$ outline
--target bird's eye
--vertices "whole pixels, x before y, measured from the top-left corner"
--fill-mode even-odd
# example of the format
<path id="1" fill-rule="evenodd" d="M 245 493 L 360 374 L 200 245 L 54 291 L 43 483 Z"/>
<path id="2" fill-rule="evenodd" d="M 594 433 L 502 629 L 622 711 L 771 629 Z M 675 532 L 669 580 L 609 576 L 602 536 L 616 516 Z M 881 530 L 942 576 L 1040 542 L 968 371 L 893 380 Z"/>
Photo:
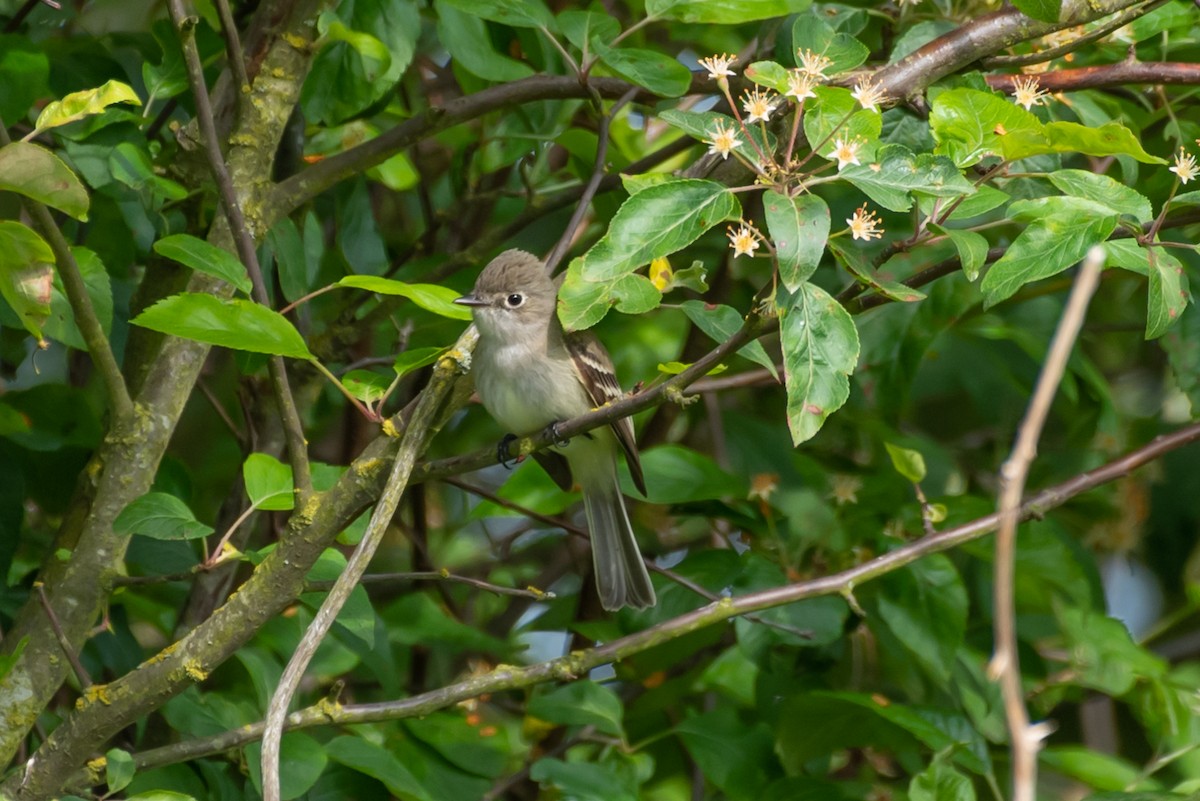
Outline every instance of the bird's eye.
<path id="1" fill-rule="evenodd" d="M 523 295 L 519 293 L 513 293 L 506 297 L 506 303 L 509 308 L 516 308 L 522 305 L 525 299 Z"/>

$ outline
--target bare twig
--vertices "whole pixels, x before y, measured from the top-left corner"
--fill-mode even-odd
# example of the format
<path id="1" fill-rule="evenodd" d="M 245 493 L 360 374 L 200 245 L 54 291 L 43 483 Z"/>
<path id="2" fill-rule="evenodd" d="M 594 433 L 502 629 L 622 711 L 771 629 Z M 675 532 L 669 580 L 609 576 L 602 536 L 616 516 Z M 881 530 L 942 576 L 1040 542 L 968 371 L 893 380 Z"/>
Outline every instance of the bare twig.
<path id="1" fill-rule="evenodd" d="M 43 610 L 50 625 L 62 649 L 64 655 L 71 666 L 82 688 L 86 690 L 93 685 L 91 677 L 80 661 L 74 647 L 66 635 L 47 597 L 44 584 L 38 580 L 34 586 Z"/>
<path id="2" fill-rule="evenodd" d="M 1035 801 L 1037 751 L 1051 729 L 1046 723 L 1031 724 L 1022 693 L 1015 621 L 1014 584 L 1017 524 L 1021 516 L 1021 500 L 1029 468 L 1036 455 L 1036 447 L 1076 338 L 1082 325 L 1089 301 L 1096 288 L 1106 256 L 1102 246 L 1096 245 L 1087 254 L 1058 325 L 1011 455 L 1001 468 L 1002 487 L 999 504 L 994 579 L 995 651 L 988 671 L 1000 683 L 1011 741 L 1014 801 Z"/>
<path id="3" fill-rule="evenodd" d="M 1152 0 L 1141 5 L 1128 8 L 1113 17 L 1110 21 L 1059 46 L 1036 52 L 1016 55 L 996 56 L 984 59 L 983 64 L 988 68 L 1021 66 L 1044 63 L 1072 52 L 1089 43 L 1102 38 L 1165 3 L 1167 0 Z"/>
<path id="4" fill-rule="evenodd" d="M 253 237 L 248 227 L 222 152 L 203 72 L 203 67 L 194 37 L 195 19 L 187 17 L 181 0 L 168 0 L 169 11 L 181 38 L 186 69 L 196 105 L 197 119 L 206 156 L 217 186 L 238 254 L 251 279 L 255 301 L 265 306 L 270 305 Z M 281 416 L 294 483 L 302 501 L 312 493 L 311 476 L 302 424 L 291 391 L 283 358 L 278 355 L 269 357 L 268 366 L 275 397 Z"/>
<path id="5" fill-rule="evenodd" d="M 593 171 L 570 220 L 556 244 L 546 258 L 545 265 L 548 273 L 553 274 L 574 238 L 579 227 L 606 173 L 606 166 L 611 124 L 622 108 L 640 92 L 640 88 L 635 86 L 626 91 L 602 118 L 598 134 L 596 154 Z"/>
<path id="6" fill-rule="evenodd" d="M 1054 92 L 1144 84 L 1161 85 L 1165 84 L 1186 85 L 1200 85 L 1200 64 L 1188 62 L 1157 62 L 1123 61 L 1118 63 L 1049 71 L 1037 75 L 1039 87 L 1050 92 Z M 986 81 L 991 88 L 1010 93 L 1014 91 L 1014 82 L 1024 75 L 986 75 Z"/>
<path id="7" fill-rule="evenodd" d="M 385 487 L 376 504 L 364 535 L 306 631 L 287 665 L 269 704 L 261 757 L 263 798 L 267 801 L 280 801 L 279 764 L 281 739 L 288 708 L 307 666 L 351 593 L 366 570 L 392 519 L 416 461 L 438 429 L 438 414 L 462 369 L 462 354 L 470 352 L 478 335 L 470 326 L 450 352 L 439 360 L 430 383 L 421 394 L 403 435 Z"/>
<path id="8" fill-rule="evenodd" d="M 454 574 L 443 571 L 426 571 L 364 574 L 358 582 L 363 585 L 420 581 L 440 581 L 464 584 L 495 594 L 542 600 L 553 598 L 554 594 L 534 588 L 518 588 L 499 585 L 471 577 Z M 336 581 L 315 581 L 305 584 L 305 591 L 328 591 L 335 585 Z"/>
<path id="9" fill-rule="evenodd" d="M 584 674 L 591 668 L 636 654 L 668 640 L 730 618 L 813 597 L 840 594 L 922 558 L 980 538 L 998 529 L 1000 517 L 998 512 L 912 542 L 862 564 L 833 575 L 725 599 L 593 649 L 524 668 L 506 666 L 456 684 L 397 701 L 332 708 L 322 703 L 290 714 L 287 721 L 289 729 L 335 724 L 363 723 L 420 716 L 480 695 L 518 689 Z M 1020 507 L 1019 516 L 1021 520 L 1044 517 L 1046 513 L 1083 493 L 1124 476 L 1174 450 L 1200 441 L 1200 421 L 1157 439 L 1109 463 L 1040 492 Z M 266 724 L 257 722 L 215 735 L 148 750 L 133 756 L 139 770 L 217 754 L 258 740 Z"/>
<path id="10" fill-rule="evenodd" d="M 244 54 L 236 24 L 230 9 L 228 0 L 216 0 L 216 6 L 222 29 L 222 34 L 225 40 L 228 62 L 237 84 L 236 90 L 239 95 L 244 91 L 249 91 L 250 81 L 247 73 Z"/>

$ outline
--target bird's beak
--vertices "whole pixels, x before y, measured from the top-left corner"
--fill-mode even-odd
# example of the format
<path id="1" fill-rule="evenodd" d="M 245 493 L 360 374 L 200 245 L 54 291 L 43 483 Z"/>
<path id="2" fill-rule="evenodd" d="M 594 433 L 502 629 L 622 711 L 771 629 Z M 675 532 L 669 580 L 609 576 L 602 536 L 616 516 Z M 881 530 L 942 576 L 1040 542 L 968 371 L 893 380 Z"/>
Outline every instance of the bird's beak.
<path id="1" fill-rule="evenodd" d="M 453 299 L 454 303 L 470 307 L 479 307 L 487 305 L 486 302 L 480 299 L 473 294 L 469 294 Z"/>

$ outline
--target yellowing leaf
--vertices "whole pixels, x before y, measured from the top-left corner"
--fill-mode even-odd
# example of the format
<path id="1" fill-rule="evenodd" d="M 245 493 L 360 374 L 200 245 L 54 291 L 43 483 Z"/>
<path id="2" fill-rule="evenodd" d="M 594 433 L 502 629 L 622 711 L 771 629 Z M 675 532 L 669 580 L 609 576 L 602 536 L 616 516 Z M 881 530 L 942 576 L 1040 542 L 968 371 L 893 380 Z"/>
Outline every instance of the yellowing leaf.
<path id="1" fill-rule="evenodd" d="M 124 102 L 139 106 L 142 103 L 132 88 L 126 84 L 115 80 L 111 80 L 99 87 L 69 94 L 61 100 L 49 103 L 38 116 L 34 133 L 67 124 L 102 112 L 110 105 Z"/>

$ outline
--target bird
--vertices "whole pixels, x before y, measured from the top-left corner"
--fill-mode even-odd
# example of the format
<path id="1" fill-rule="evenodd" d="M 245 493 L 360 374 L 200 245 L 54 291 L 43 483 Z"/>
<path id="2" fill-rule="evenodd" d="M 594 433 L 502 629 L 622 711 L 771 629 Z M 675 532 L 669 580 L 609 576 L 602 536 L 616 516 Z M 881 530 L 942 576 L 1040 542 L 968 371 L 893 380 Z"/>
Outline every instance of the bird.
<path id="1" fill-rule="evenodd" d="M 564 332 L 557 316 L 557 289 L 543 262 L 528 251 L 512 249 L 500 253 L 482 270 L 471 292 L 454 300 L 470 308 L 479 336 L 471 367 L 479 397 L 489 414 L 512 434 L 530 435 L 622 397 L 611 359 L 599 340 L 589 331 Z M 630 419 L 622 418 L 533 455 L 563 489 L 571 488 L 571 476 L 581 487 L 592 548 L 594 574 L 601 605 L 611 612 L 626 606 L 642 609 L 656 604 L 656 596 L 629 520 L 617 475 L 617 449 L 623 448 L 634 483 L 644 496 L 646 488 Z M 499 450 L 506 452 L 507 439 Z"/>

